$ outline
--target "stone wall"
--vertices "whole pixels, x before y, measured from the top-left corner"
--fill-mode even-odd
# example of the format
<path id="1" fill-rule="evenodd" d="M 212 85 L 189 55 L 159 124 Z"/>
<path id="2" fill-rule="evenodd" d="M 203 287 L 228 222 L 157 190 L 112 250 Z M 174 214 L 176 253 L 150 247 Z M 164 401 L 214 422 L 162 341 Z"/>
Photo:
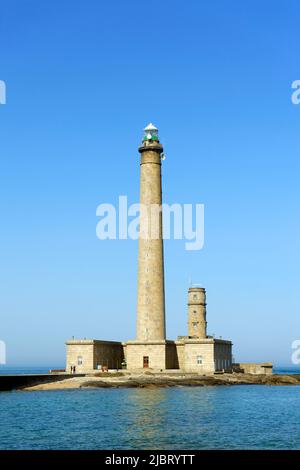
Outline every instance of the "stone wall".
<path id="1" fill-rule="evenodd" d="M 186 340 L 184 346 L 184 370 L 188 372 L 209 373 L 214 373 L 214 345 L 213 341 L 198 340 L 194 340 Z"/>
<path id="2" fill-rule="evenodd" d="M 166 342 L 156 342 L 140 343 L 137 341 L 131 341 L 126 343 L 126 357 L 127 369 L 143 369 L 144 357 L 149 357 L 149 369 L 163 370 L 166 369 Z"/>
<path id="3" fill-rule="evenodd" d="M 67 350 L 66 372 L 70 372 L 71 366 L 75 366 L 78 373 L 96 370 L 98 365 L 106 366 L 110 369 L 116 369 L 121 368 L 121 365 L 124 358 L 123 347 L 122 343 L 118 342 L 95 340 L 71 340 L 66 342 Z"/>
<path id="4" fill-rule="evenodd" d="M 72 340 L 66 342 L 67 349 L 66 362 L 66 372 L 71 372 L 71 366 L 75 366 L 78 373 L 83 372 L 90 370 L 93 370 L 94 362 L 94 344 L 93 340 Z"/>
<path id="5" fill-rule="evenodd" d="M 178 368 L 184 370 L 185 361 L 184 350 L 185 346 L 183 342 L 179 341 L 176 341 L 175 346 L 176 344 L 176 353 L 178 364 Z"/>
<path id="6" fill-rule="evenodd" d="M 177 349 L 175 342 L 168 341 L 166 347 L 166 369 L 179 369 L 179 362 L 178 358 Z"/>
<path id="7" fill-rule="evenodd" d="M 116 342 L 95 341 L 94 350 L 94 369 L 98 369 L 105 365 L 109 369 L 121 369 L 123 360 L 124 360 L 124 355 L 122 343 Z"/>
<path id="8" fill-rule="evenodd" d="M 229 341 L 219 339 L 215 339 L 214 341 L 215 345 L 214 350 L 214 354 L 215 370 L 218 371 L 231 371 L 232 369 L 232 343 Z"/>
<path id="9" fill-rule="evenodd" d="M 256 375 L 260 374 L 264 374 L 268 375 L 273 373 L 273 364 L 271 363 L 236 363 L 232 365 L 235 372 L 244 373 L 254 374 Z"/>
<path id="10" fill-rule="evenodd" d="M 201 339 L 186 337 L 179 337 L 176 344 L 178 363 L 179 368 L 188 372 L 208 373 L 212 373 L 223 370 L 230 371 L 232 370 L 232 343 L 229 341 L 211 338 L 205 338 Z"/>

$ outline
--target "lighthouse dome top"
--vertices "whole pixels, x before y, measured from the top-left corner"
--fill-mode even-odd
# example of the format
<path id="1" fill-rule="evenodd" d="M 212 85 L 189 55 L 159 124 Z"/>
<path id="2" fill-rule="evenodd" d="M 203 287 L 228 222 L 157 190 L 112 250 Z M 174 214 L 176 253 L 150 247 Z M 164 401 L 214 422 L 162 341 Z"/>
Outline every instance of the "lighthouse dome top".
<path id="1" fill-rule="evenodd" d="M 144 136 L 143 141 L 148 141 L 146 140 L 154 141 L 158 141 L 158 128 L 157 128 L 150 122 L 144 129 Z"/>
<path id="2" fill-rule="evenodd" d="M 144 131 L 157 131 L 158 133 L 158 128 L 157 128 L 150 122 L 144 129 Z"/>

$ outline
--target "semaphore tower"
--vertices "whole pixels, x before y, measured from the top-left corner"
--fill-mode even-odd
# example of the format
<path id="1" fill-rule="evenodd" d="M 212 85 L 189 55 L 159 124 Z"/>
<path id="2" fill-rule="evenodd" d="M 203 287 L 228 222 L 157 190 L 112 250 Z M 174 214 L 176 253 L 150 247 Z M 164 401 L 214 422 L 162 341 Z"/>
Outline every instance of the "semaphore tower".
<path id="1" fill-rule="evenodd" d="M 191 287 L 188 291 L 188 336 L 191 338 L 199 338 L 204 339 L 207 337 L 206 306 L 206 293 L 204 288 L 198 287 Z"/>

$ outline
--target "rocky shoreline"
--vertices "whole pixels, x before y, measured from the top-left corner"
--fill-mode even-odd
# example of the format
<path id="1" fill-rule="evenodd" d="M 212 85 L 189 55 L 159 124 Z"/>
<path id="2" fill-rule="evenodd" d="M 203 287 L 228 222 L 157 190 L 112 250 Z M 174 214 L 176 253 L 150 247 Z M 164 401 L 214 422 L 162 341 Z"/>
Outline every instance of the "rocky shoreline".
<path id="1" fill-rule="evenodd" d="M 71 377 L 64 380 L 46 383 L 37 384 L 30 387 L 22 388 L 22 390 L 30 391 L 45 390 L 80 389 L 97 388 L 155 388 L 159 387 L 163 388 L 170 387 L 186 386 L 190 387 L 201 386 L 219 386 L 242 385 L 268 385 L 272 386 L 279 385 L 300 385 L 300 375 L 277 375 L 279 374 L 265 375 L 239 374 L 238 373 L 228 374 L 205 375 L 189 374 L 153 374 L 149 373 L 145 374 L 113 373 L 101 374 L 80 377 Z"/>

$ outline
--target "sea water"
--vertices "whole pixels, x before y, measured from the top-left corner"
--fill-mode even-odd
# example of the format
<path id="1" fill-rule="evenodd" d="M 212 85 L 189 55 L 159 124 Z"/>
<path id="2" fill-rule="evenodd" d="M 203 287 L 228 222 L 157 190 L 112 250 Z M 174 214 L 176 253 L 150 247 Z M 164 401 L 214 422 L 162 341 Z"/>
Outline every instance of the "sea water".
<path id="1" fill-rule="evenodd" d="M 234 385 L 236 386 L 175 387 L 171 388 L 85 389 L 30 392 L 18 391 L 0 393 L 0 449 L 175 449 L 300 449 L 300 386 Z"/>

